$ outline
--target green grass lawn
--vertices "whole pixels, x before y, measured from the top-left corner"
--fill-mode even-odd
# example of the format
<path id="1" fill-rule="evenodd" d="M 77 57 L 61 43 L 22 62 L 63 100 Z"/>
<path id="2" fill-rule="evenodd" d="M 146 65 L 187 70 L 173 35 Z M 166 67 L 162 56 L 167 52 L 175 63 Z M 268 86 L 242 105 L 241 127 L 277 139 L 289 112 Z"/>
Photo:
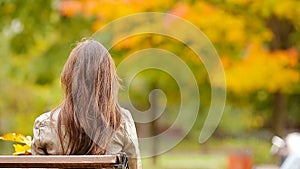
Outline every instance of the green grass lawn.
<path id="1" fill-rule="evenodd" d="M 150 158 L 143 159 L 143 168 L 146 169 L 154 168 L 157 169 L 217 169 L 226 168 L 227 162 L 226 156 L 222 154 L 198 154 L 185 152 L 181 154 L 172 154 L 168 153 L 157 157 L 157 163 L 156 165 L 152 165 L 152 159 Z"/>
<path id="2" fill-rule="evenodd" d="M 151 168 L 160 169 L 227 169 L 228 163 L 228 158 L 230 154 L 238 152 L 246 152 L 250 154 L 250 158 L 252 159 L 253 165 L 257 165 L 261 164 L 272 163 L 272 158 L 269 152 L 271 144 L 268 141 L 260 140 L 256 138 L 251 138 L 247 139 L 224 139 L 220 140 L 216 139 L 210 139 L 206 144 L 200 144 L 195 141 L 185 140 L 171 150 L 163 154 L 156 157 L 156 163 L 154 166 L 153 163 L 152 158 L 142 158 L 143 165 L 143 169 L 153 169 Z"/>

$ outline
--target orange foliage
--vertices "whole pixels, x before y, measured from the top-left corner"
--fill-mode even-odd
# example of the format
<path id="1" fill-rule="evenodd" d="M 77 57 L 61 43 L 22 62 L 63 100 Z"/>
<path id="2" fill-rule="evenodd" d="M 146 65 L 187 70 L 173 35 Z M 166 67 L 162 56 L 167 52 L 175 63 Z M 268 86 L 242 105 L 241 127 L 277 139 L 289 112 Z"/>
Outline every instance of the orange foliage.
<path id="1" fill-rule="evenodd" d="M 300 81 L 300 76 L 299 71 L 295 68 L 298 64 L 298 53 L 296 49 L 292 48 L 288 50 L 284 50 L 271 52 L 264 50 L 257 46 L 251 46 L 248 50 L 248 54 L 242 60 L 230 63 L 228 67 L 228 59 L 224 61 L 227 66 L 225 69 L 227 81 L 227 85 L 228 89 L 234 92 L 239 93 L 251 92 L 256 90 L 263 89 L 273 92 L 279 90 L 287 92 L 290 90 L 292 85 Z"/>
<path id="2" fill-rule="evenodd" d="M 79 1 L 60 1 L 59 6 L 60 14 L 64 16 L 71 17 L 81 12 L 82 12 L 82 7 L 83 9 L 82 3 Z"/>
<path id="3" fill-rule="evenodd" d="M 189 8 L 188 4 L 180 2 L 181 3 L 177 3 L 174 7 L 169 13 L 177 16 L 182 17 L 186 16 L 186 15 L 189 10 Z"/>
<path id="4" fill-rule="evenodd" d="M 201 1 L 196 1 L 190 9 L 186 17 L 185 18 L 190 21 L 201 29 L 208 37 L 212 42 L 228 44 L 226 43 L 233 43 L 237 46 L 240 46 L 241 44 L 245 44 L 247 40 L 247 36 L 245 30 L 247 21 L 243 18 L 239 16 L 235 16 L 227 13 L 221 9 L 208 3 Z"/>
<path id="5" fill-rule="evenodd" d="M 194 24 L 202 30 L 213 43 L 225 48 L 218 53 L 227 56 L 221 58 L 224 66 L 227 80 L 227 86 L 229 90 L 238 93 L 250 92 L 255 90 L 264 89 L 273 92 L 278 90 L 287 91 L 292 89 L 291 86 L 300 81 L 299 70 L 295 67 L 299 66 L 298 55 L 296 47 L 286 50 L 270 52 L 262 47 L 264 43 L 269 42 L 272 38 L 272 33 L 265 25 L 264 20 L 252 14 L 254 13 L 266 17 L 273 13 L 279 17 L 283 17 L 296 22 L 300 10 L 294 10 L 300 6 L 299 2 L 291 0 L 283 1 L 278 1 L 280 5 L 272 1 L 246 0 L 229 0 L 228 3 L 246 7 L 250 11 L 245 11 L 245 15 L 241 14 L 233 14 L 228 12 L 214 4 L 214 5 L 205 1 L 196 1 L 192 4 L 187 2 L 181 1 L 176 2 L 169 0 L 164 1 L 156 0 L 119 0 L 115 1 L 105 0 L 84 0 L 80 1 L 70 0 L 62 0 L 60 3 L 60 11 L 62 15 L 69 17 L 81 13 L 85 16 L 95 16 L 96 19 L 92 26 L 91 30 L 96 31 L 110 21 L 119 17 L 139 12 L 152 11 L 169 12 L 169 13 L 186 19 Z M 136 48 L 137 45 L 141 45 L 142 40 L 139 38 L 129 38 L 114 47 L 117 50 Z M 238 55 L 236 54 L 246 50 L 245 57 L 238 61 L 231 60 Z M 234 50 L 226 48 L 234 46 Z M 247 48 L 250 44 L 256 44 L 251 46 Z"/>

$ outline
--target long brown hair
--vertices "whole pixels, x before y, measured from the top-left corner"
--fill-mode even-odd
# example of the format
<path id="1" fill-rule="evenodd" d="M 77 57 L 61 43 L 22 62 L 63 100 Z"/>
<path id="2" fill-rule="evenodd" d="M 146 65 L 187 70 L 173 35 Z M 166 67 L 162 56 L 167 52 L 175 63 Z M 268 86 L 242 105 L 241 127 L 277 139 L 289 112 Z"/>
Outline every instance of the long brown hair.
<path id="1" fill-rule="evenodd" d="M 112 138 L 115 131 L 119 128 L 121 119 L 121 109 L 117 100 L 118 86 L 119 88 L 118 78 L 116 74 L 114 62 L 106 48 L 98 42 L 94 40 L 86 40 L 77 44 L 77 45 L 71 52 L 62 72 L 61 81 L 65 94 L 64 100 L 58 108 L 60 109 L 60 113 L 58 117 L 58 134 L 62 148 L 63 154 L 105 154 L 106 149 Z"/>

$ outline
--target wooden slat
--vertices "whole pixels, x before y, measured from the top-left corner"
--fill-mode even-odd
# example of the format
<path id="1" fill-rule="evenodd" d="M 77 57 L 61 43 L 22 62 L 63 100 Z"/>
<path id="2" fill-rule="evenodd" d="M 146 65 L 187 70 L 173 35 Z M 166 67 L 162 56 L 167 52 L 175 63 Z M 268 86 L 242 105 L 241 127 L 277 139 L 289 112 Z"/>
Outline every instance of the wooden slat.
<path id="1" fill-rule="evenodd" d="M 113 165 L 118 163 L 118 156 L 116 155 L 73 155 L 65 156 L 67 155 L 54 156 L 50 155 L 52 156 L 0 156 L 0 168 L 41 168 L 75 168 L 73 167 L 80 168 L 85 168 L 104 167 L 113 166 Z"/>

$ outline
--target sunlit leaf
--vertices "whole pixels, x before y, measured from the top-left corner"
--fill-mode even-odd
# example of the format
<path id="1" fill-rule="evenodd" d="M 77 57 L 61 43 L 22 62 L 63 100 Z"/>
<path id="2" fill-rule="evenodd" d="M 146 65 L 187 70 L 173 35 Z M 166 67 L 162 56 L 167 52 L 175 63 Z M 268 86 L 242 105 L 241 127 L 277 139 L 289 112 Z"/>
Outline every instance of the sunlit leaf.
<path id="1" fill-rule="evenodd" d="M 28 145 L 15 144 L 13 145 L 15 152 L 14 151 L 13 155 L 19 155 L 24 154 L 24 155 L 32 153 L 31 152 L 31 147 Z"/>
<path id="2" fill-rule="evenodd" d="M 25 137 L 24 135 L 16 133 L 8 133 L 0 137 L 1 140 L 10 141 L 21 143 L 23 143 L 27 145 L 27 146 L 31 146 L 31 136 L 27 136 Z"/>

